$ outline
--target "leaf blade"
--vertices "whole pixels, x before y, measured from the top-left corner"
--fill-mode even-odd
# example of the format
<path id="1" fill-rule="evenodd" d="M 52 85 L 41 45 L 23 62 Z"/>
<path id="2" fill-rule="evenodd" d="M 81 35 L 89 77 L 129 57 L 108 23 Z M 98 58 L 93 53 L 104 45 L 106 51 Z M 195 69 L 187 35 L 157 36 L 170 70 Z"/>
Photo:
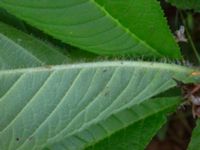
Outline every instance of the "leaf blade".
<path id="1" fill-rule="evenodd" d="M 159 57 L 163 56 L 175 58 L 180 58 L 180 53 L 177 45 L 170 32 L 162 15 L 154 13 L 154 21 L 149 19 L 153 18 L 148 16 L 149 13 L 145 13 L 144 19 L 137 20 L 137 16 L 129 16 L 123 20 L 132 20 L 136 25 L 139 20 L 139 26 L 145 26 L 144 29 L 138 27 L 134 29 L 134 26 L 125 26 L 123 22 L 121 23 L 110 10 L 104 9 L 104 5 L 97 1 L 82 0 L 76 1 L 66 1 L 68 2 L 58 1 L 53 3 L 42 1 L 37 4 L 31 1 L 28 2 L 24 1 L 4 1 L 0 2 L 0 6 L 6 9 L 10 12 L 25 20 L 31 24 L 51 35 L 65 42 L 95 53 L 106 55 L 117 55 L 132 54 L 135 56 L 142 56 L 140 55 Z M 140 5 L 142 1 L 137 0 L 131 8 L 131 12 L 136 9 L 134 6 L 139 5 L 140 12 L 136 12 L 135 14 L 140 16 L 144 9 L 144 5 Z M 149 10 L 153 7 L 161 13 L 160 7 L 156 1 L 150 1 L 147 6 Z M 160 30 L 152 30 L 157 34 L 150 34 L 155 36 L 152 41 L 149 32 L 152 28 L 156 28 Z M 149 20 L 150 25 L 151 24 L 151 28 L 144 24 L 145 20 Z M 161 21 L 154 24 L 151 23 L 158 19 Z M 120 9 L 120 5 L 115 5 L 116 9 Z M 159 32 L 163 29 L 164 36 Z M 135 21 L 130 17 L 136 17 Z M 156 42 L 156 40 L 161 41 L 163 42 Z M 108 4 L 112 7 L 112 3 Z M 130 0 L 126 1 L 130 3 Z M 142 32 L 144 30 L 147 32 Z"/>
<path id="2" fill-rule="evenodd" d="M 147 44 L 164 56 L 169 56 L 170 54 L 168 53 L 173 53 L 174 57 L 178 57 L 178 49 L 179 49 L 177 45 L 174 41 L 173 36 L 167 25 L 167 21 L 158 1 L 154 1 L 149 2 L 141 0 L 136 1 L 128 0 L 123 1 L 119 0 L 96 0 L 97 3 L 102 6 L 113 16 L 118 19 L 120 23 L 133 33 L 140 39 L 141 39 Z"/>
<path id="3" fill-rule="evenodd" d="M 85 143 L 76 149 L 96 149 L 94 150 L 109 149 L 126 150 L 128 149 L 141 150 L 145 149 L 145 147 L 159 128 L 166 122 L 166 113 L 170 113 L 176 109 L 176 106 L 181 102 L 177 98 L 173 98 L 158 98 L 147 101 L 129 108 L 123 111 L 112 115 L 117 119 L 113 122 L 105 123 L 107 120 L 113 120 L 111 119 L 107 119 L 95 127 L 90 127 L 85 131 L 79 132 L 65 140 L 64 139 L 57 143 L 52 146 L 49 146 L 50 149 L 55 149 L 55 150 L 59 147 L 65 149 L 73 149 L 73 145 L 70 145 L 71 139 L 75 138 Z M 100 137 L 99 133 L 97 129 L 101 127 L 108 131 L 111 126 L 109 128 L 109 123 L 112 124 L 113 128 L 111 132 L 106 133 L 107 136 Z M 93 134 L 94 138 L 88 138 L 89 134 L 92 137 Z M 132 110 L 132 116 L 130 114 Z M 127 118 L 125 119 L 121 117 Z M 113 131 L 117 130 L 117 132 Z M 121 130 L 120 128 L 121 125 Z"/>
<path id="4" fill-rule="evenodd" d="M 1 22 L 0 23 L 0 50 L 1 54 L 0 59 L 0 68 L 3 69 L 8 69 L 13 68 L 11 69 L 20 68 L 33 67 L 45 65 L 52 65 L 65 63 L 70 61 L 70 59 L 66 56 L 59 52 L 57 48 L 50 45 L 46 42 L 46 43 L 38 39 L 37 39 L 30 35 L 24 33 L 12 27 Z"/>
<path id="5" fill-rule="evenodd" d="M 125 62 L 106 62 L 79 64 L 47 67 L 9 70 L 4 70 L 0 71 L 0 81 L 2 88 L 0 88 L 1 97 L 0 100 L 0 149 L 11 149 L 26 149 L 32 145 L 32 149 L 37 148 L 41 148 L 47 144 L 51 144 L 60 139 L 68 135 L 75 133 L 104 119 L 115 113 L 119 112 L 129 107 L 142 102 L 157 94 L 166 90 L 176 85 L 174 78 L 187 82 L 196 80 L 198 81 L 200 77 L 194 77 L 190 75 L 194 70 L 179 66 L 159 63 L 131 62 Z M 8 117 L 5 112 L 10 112 Z M 5 86 L 7 91 L 3 90 Z"/>

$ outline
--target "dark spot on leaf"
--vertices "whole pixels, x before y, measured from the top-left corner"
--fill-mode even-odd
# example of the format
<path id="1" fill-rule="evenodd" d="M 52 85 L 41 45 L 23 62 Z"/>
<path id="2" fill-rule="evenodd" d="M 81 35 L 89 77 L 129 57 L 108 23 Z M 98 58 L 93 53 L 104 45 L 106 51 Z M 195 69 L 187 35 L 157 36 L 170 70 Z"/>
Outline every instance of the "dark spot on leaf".
<path id="1" fill-rule="evenodd" d="M 110 92 L 108 91 L 107 90 L 104 94 L 104 96 L 108 96 Z"/>
<path id="2" fill-rule="evenodd" d="M 104 73 L 107 72 L 107 69 L 104 69 L 103 71 Z"/>
<path id="3" fill-rule="evenodd" d="M 28 139 L 30 142 L 33 138 L 34 137 L 29 137 Z"/>
<path id="4" fill-rule="evenodd" d="M 19 138 L 17 136 L 16 141 L 19 141 Z"/>

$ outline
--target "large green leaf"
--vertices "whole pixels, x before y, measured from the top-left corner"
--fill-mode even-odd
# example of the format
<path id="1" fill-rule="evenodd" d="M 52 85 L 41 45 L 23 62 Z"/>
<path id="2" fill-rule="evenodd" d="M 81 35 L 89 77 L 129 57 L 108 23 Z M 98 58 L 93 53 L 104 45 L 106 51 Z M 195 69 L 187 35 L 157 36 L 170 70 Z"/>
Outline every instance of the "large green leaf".
<path id="1" fill-rule="evenodd" d="M 58 0 L 54 1 L 40 0 L 31 1 L 23 0 L 0 0 L 0 7 L 4 8 L 11 13 L 23 19 L 32 25 L 57 38 L 65 42 L 95 53 L 102 54 L 110 54 L 114 55 L 121 54 L 132 54 L 136 56 L 165 56 L 175 58 L 180 58 L 180 54 L 179 49 L 168 27 L 159 4 L 156 0 L 152 0 L 148 1 L 144 0 L 66 0 Z"/>
<path id="2" fill-rule="evenodd" d="M 109 122 L 115 118 L 114 114 L 122 112 L 129 108 L 146 100 L 155 95 L 177 85 L 173 78 L 187 82 L 196 81 L 200 80 L 199 76 L 194 77 L 192 73 L 195 70 L 179 66 L 159 63 L 131 62 L 121 62 L 105 62 L 55 66 L 51 66 L 39 68 L 20 69 L 0 71 L 0 145 L 0 149 L 7 149 L 12 150 L 21 149 L 39 149 L 45 146 L 51 146 L 60 141 L 73 135 L 78 132 L 82 131 L 87 133 L 86 129 L 95 126 L 98 122 L 103 122 L 108 125 L 108 133 L 116 132 L 117 127 L 113 127 Z M 105 132 L 100 132 L 100 137 L 106 137 Z"/>
<path id="3" fill-rule="evenodd" d="M 195 150 L 199 149 L 200 145 L 200 120 L 197 120 L 197 124 L 195 128 L 192 133 L 192 137 L 189 145 L 188 150 Z"/>
<path id="4" fill-rule="evenodd" d="M 65 63 L 70 61 L 70 59 L 66 56 L 59 52 L 59 51 L 56 47 L 49 44 L 33 37 L 34 36 L 28 35 L 16 29 L 1 22 L 0 23 L 0 68 L 3 69 L 15 68 L 30 67 L 45 65 L 60 64 Z"/>
<path id="5" fill-rule="evenodd" d="M 171 4 L 181 9 L 193 9 L 197 11 L 200 11 L 200 1 L 198 0 L 168 0 Z"/>

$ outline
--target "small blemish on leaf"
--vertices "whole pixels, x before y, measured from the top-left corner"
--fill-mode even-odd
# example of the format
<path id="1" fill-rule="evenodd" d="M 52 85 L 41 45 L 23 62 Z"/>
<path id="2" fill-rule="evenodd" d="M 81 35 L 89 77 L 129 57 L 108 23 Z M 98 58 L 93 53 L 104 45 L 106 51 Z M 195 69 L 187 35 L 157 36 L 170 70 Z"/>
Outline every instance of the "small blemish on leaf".
<path id="1" fill-rule="evenodd" d="M 110 92 L 108 91 L 107 90 L 104 94 L 104 96 L 108 96 Z"/>
<path id="2" fill-rule="evenodd" d="M 28 139 L 30 142 L 33 138 L 34 137 L 29 137 Z"/>
<path id="3" fill-rule="evenodd" d="M 19 141 L 19 138 L 17 136 L 16 141 Z"/>
<path id="4" fill-rule="evenodd" d="M 107 69 L 104 69 L 103 71 L 104 73 L 107 72 Z"/>

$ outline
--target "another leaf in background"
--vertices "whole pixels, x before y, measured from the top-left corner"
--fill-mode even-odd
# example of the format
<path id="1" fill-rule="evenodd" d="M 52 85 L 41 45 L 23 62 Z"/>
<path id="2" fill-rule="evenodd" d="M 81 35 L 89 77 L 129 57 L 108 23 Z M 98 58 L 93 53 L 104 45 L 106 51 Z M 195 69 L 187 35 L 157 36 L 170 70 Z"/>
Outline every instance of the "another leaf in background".
<path id="1" fill-rule="evenodd" d="M 199 143 L 200 139 L 200 120 L 198 119 L 196 123 L 197 124 L 195 128 L 192 133 L 192 137 L 189 145 L 188 150 L 195 150 L 199 149 L 200 145 L 200 141 Z"/>
<path id="2" fill-rule="evenodd" d="M 200 12 L 200 1 L 198 0 L 166 0 L 169 2 L 173 5 L 180 9 L 193 9 L 198 12 Z"/>
<path id="3" fill-rule="evenodd" d="M 188 26 L 189 31 L 192 31 L 194 28 L 194 22 L 193 13 L 189 12 L 187 14 L 186 22 Z"/>
<path id="4" fill-rule="evenodd" d="M 61 64 L 69 62 L 70 60 L 68 57 L 59 52 L 58 48 L 47 43 L 32 36 L 22 32 L 12 27 L 1 22 L 0 23 L 0 54 L 1 52 L 0 59 L 0 67 L 1 69 L 18 68 L 36 67 L 36 66 Z"/>
<path id="5" fill-rule="evenodd" d="M 163 57 L 179 58 L 181 57 L 179 49 L 167 25 L 167 22 L 160 7 L 159 3 L 155 0 L 148 1 L 144 0 L 105 0 L 107 1 L 101 0 L 75 0 L 62 1 L 64 0 L 50 1 L 43 0 L 37 1 L 15 0 L 4 0 L 0 2 L 0 7 L 2 7 L 14 15 L 24 20 L 30 24 L 36 27 L 58 39 L 70 44 L 95 53 L 103 55 L 124 55 L 129 54 L 134 56 Z"/>

